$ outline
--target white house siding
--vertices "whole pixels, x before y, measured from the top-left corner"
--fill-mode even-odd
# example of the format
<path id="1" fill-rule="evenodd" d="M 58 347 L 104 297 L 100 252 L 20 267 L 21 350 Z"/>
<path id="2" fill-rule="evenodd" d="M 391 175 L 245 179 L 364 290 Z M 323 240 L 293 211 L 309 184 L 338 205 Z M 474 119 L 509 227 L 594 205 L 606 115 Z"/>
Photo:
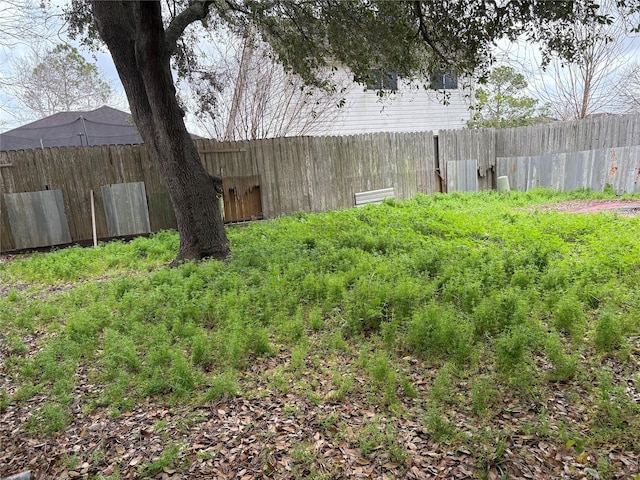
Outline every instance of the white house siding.
<path id="1" fill-rule="evenodd" d="M 435 133 L 442 129 L 452 129 L 465 128 L 470 116 L 469 106 L 471 97 L 470 90 L 456 89 L 441 91 L 425 90 L 421 85 L 404 82 L 398 79 L 398 90 L 394 93 L 387 93 L 381 98 L 375 90 L 368 90 L 362 85 L 354 84 L 344 93 L 345 104 L 332 115 L 326 116 L 326 120 L 313 126 L 306 134 L 315 136 L 330 135 L 344 135 L 379 132 L 410 132 L 431 131 Z"/>

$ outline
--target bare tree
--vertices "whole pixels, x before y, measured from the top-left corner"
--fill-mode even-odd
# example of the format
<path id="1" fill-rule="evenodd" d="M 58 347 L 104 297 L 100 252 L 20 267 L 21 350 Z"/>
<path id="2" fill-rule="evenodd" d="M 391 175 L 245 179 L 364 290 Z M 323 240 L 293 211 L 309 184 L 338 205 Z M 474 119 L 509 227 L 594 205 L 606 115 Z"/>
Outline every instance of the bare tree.
<path id="1" fill-rule="evenodd" d="M 16 118 L 23 121 L 45 117 L 61 111 L 94 109 L 106 104 L 113 104 L 116 100 L 113 87 L 110 81 L 104 78 L 95 64 L 88 62 L 77 49 L 68 45 L 59 45 L 50 49 L 34 47 L 31 52 L 11 62 L 11 82 L 8 88 L 17 100 L 18 105 L 12 109 Z"/>
<path id="2" fill-rule="evenodd" d="M 48 1 L 18 0 L 3 0 L 0 4 L 0 48 L 5 55 L 19 45 L 24 45 L 31 42 L 49 39 L 59 33 L 62 24 L 61 19 L 61 12 L 56 12 L 50 5 Z"/>
<path id="3" fill-rule="evenodd" d="M 626 106 L 625 113 L 640 113 L 640 65 L 636 64 L 627 68 L 624 73 L 621 83 L 624 87 L 621 92 L 621 97 L 622 103 Z"/>
<path id="4" fill-rule="evenodd" d="M 1 0 L 0 5 L 0 63 L 4 66 L 0 70 L 0 111 L 12 117 L 16 106 L 7 88 L 15 82 L 7 68 L 13 58 L 20 55 L 28 45 L 35 43 L 44 44 L 59 35 L 63 25 L 61 12 L 56 11 L 50 4 L 48 0 Z M 9 123 L 2 119 L 1 125 Z"/>
<path id="5" fill-rule="evenodd" d="M 512 52 L 508 52 L 509 63 L 519 63 L 530 85 L 530 90 L 542 103 L 550 105 L 552 117 L 562 120 L 582 119 L 597 113 L 623 113 L 626 109 L 624 101 L 626 86 L 622 80 L 628 70 L 630 62 L 637 64 L 632 53 L 634 45 L 631 36 L 628 32 L 631 28 L 631 18 L 618 8 L 615 0 L 604 0 L 600 6 L 600 13 L 608 16 L 612 23 L 590 22 L 575 25 L 575 33 L 578 41 L 582 47 L 571 61 L 555 57 L 547 64 L 529 50 L 519 58 L 514 58 Z"/>
<path id="6" fill-rule="evenodd" d="M 212 57 L 217 59 L 218 79 L 222 82 L 215 98 L 216 109 L 200 108 L 196 122 L 209 136 L 223 140 L 234 140 L 306 135 L 313 128 L 324 122 L 329 122 L 338 116 L 342 88 L 336 84 L 332 90 L 321 89 L 306 85 L 300 77 L 287 71 L 276 61 L 268 44 L 258 41 L 252 34 L 241 38 L 230 34 L 215 44 L 215 51 Z M 190 110 L 199 110 L 191 101 Z M 191 98 L 200 98 L 197 94 Z"/>

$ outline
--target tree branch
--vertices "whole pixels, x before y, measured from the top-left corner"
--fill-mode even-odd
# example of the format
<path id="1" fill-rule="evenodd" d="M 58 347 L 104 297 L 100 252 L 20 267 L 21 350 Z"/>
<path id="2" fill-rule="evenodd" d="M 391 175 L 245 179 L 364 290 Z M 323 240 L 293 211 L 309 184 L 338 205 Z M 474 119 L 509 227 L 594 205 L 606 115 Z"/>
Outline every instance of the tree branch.
<path id="1" fill-rule="evenodd" d="M 246 15 L 251 15 L 252 12 L 249 10 L 240 6 L 239 4 L 232 0 L 225 0 L 225 2 L 228 8 L 236 12 L 238 12 L 242 13 Z"/>
<path id="2" fill-rule="evenodd" d="M 177 50 L 177 40 L 181 37 L 185 30 L 190 24 L 202 19 L 206 18 L 209 13 L 209 8 L 216 0 L 192 0 L 187 8 L 175 17 L 170 23 L 165 32 L 165 40 L 169 53 L 172 54 Z"/>
<path id="3" fill-rule="evenodd" d="M 434 52 L 441 60 L 448 64 L 450 63 L 449 59 L 446 57 L 434 43 L 431 38 L 428 32 L 424 17 L 424 14 L 422 10 L 422 5 L 420 1 L 416 0 L 414 3 L 414 12 L 418 18 L 419 24 L 419 32 L 423 40 Z"/>

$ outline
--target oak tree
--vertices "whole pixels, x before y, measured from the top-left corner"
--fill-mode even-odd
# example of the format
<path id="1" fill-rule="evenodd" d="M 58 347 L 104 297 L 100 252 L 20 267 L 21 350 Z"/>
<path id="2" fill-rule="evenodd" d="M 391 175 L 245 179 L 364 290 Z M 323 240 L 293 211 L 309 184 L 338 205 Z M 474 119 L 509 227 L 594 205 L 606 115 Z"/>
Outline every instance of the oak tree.
<path id="1" fill-rule="evenodd" d="M 454 70 L 458 73 L 474 72 L 491 62 L 491 45 L 500 39 L 521 37 L 540 42 L 546 52 L 559 49 L 569 56 L 581 47 L 573 35 L 573 26 L 580 22 L 605 19 L 598 16 L 596 0 L 549 1 L 545 0 L 511 0 L 503 3 L 490 0 L 430 0 L 418 1 L 350 0 L 220 0 L 124 1 L 74 0 L 70 15 L 76 27 L 86 26 L 82 31 L 97 33 L 110 51 L 130 104 L 132 116 L 167 187 L 175 211 L 181 246 L 176 261 L 227 257 L 229 245 L 215 195 L 213 182 L 201 163 L 195 146 L 185 127 L 182 110 L 177 100 L 171 60 L 175 55 L 183 66 L 189 62 L 187 38 L 197 38 L 196 28 L 215 28 L 223 23 L 237 32 L 255 31 L 267 41 L 286 70 L 296 72 L 309 84 L 322 86 L 327 83 L 315 73 L 338 64 L 350 68 L 356 81 L 365 82 L 373 69 L 382 68 L 408 78 L 429 78 L 429 71 Z M 171 6 L 163 11 L 163 4 Z"/>

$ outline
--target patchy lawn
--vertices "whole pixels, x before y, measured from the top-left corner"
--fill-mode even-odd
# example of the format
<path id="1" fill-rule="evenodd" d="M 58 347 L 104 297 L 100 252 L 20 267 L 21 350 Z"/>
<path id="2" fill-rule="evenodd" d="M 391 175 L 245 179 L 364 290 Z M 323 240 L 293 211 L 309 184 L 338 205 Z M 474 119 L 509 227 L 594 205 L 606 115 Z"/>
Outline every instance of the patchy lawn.
<path id="1" fill-rule="evenodd" d="M 29 469 L 35 478 L 153 479 L 266 478 L 635 478 L 640 474 L 640 292 L 640 223 L 631 206 L 640 204 L 638 197 L 621 199 L 585 192 L 562 195 L 543 190 L 505 195 L 493 193 L 439 195 L 319 215 L 300 214 L 229 231 L 234 253 L 228 261 L 165 268 L 177 249 L 177 235 L 165 232 L 148 239 L 2 259 L 0 274 L 0 478 Z M 590 215 L 566 215 L 555 210 L 578 212 L 615 203 L 615 209 Z"/>

